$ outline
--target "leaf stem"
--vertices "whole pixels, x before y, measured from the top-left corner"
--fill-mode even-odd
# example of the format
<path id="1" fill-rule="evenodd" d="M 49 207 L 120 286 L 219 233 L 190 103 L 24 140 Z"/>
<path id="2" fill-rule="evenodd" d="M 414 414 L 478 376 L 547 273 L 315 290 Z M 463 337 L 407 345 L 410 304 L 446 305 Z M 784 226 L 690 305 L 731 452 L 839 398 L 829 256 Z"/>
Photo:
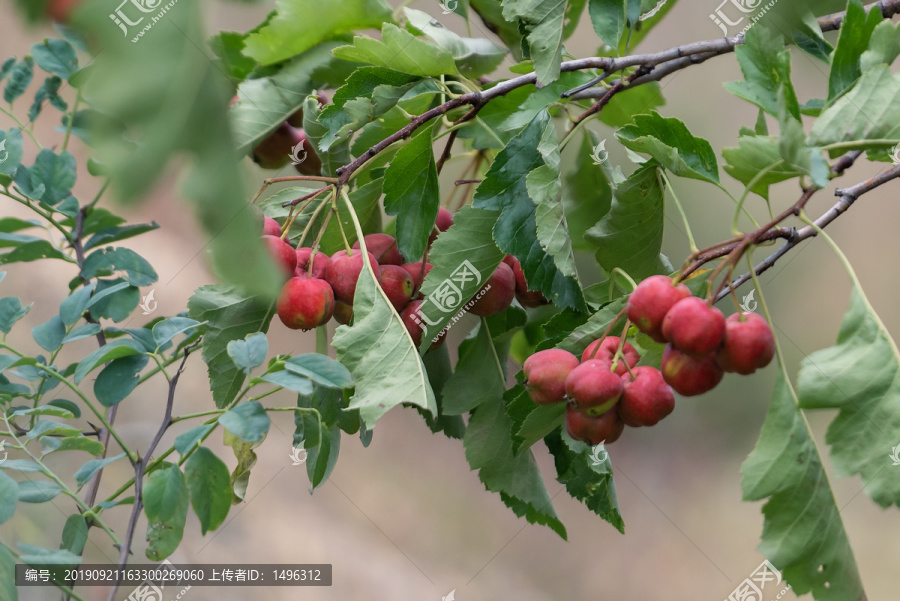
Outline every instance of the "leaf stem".
<path id="1" fill-rule="evenodd" d="M 682 219 L 688 239 L 690 248 L 692 253 L 698 252 L 698 248 L 695 241 L 686 213 L 672 185 L 665 172 L 665 168 L 658 168 L 657 172 L 660 184 L 664 191 L 667 190 L 673 199 Z"/>

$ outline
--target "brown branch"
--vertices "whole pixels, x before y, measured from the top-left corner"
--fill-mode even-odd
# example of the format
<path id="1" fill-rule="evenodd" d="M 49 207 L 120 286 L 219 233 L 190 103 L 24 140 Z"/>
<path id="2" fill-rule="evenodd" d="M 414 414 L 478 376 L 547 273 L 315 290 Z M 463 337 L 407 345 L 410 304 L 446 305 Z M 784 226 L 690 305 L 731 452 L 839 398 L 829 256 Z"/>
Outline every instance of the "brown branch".
<path id="1" fill-rule="evenodd" d="M 135 473 L 134 487 L 135 487 L 134 503 L 124 538 L 120 548 L 120 553 L 118 569 L 123 571 L 127 564 L 139 516 L 143 507 L 142 496 L 143 479 L 146 466 L 150 463 L 152 455 L 172 422 L 172 417 L 176 387 L 191 351 L 199 345 L 202 339 L 198 340 L 184 349 L 184 355 L 177 371 L 169 382 L 166 406 L 164 416 L 161 424 L 145 453 L 134 465 Z M 109 593 L 108 601 L 114 601 L 121 581 L 120 575 Z"/>
<path id="2" fill-rule="evenodd" d="M 436 166 L 438 175 L 442 172 L 443 167 L 451 155 L 453 145 L 458 135 L 459 130 L 457 129 L 451 132 L 441 155 Z"/>

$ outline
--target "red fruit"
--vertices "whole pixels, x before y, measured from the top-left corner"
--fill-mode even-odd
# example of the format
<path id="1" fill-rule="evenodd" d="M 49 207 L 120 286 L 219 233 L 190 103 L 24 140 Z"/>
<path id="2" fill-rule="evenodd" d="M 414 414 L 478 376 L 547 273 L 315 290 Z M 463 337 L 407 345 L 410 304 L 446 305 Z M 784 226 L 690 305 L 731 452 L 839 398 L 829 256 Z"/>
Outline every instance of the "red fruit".
<path id="1" fill-rule="evenodd" d="M 426 263 L 424 277 L 422 274 L 422 262 L 415 263 L 407 263 L 400 266 L 409 273 L 413 280 L 414 284 L 414 295 L 417 299 L 422 297 L 419 291 L 419 289 L 424 281 L 424 278 L 433 267 L 432 263 Z"/>
<path id="2" fill-rule="evenodd" d="M 717 352 L 717 360 L 724 371 L 748 375 L 768 365 L 774 357 L 775 351 L 775 339 L 770 327 L 766 320 L 761 316 L 755 313 L 736 313 L 726 318 L 726 331 L 723 345 Z"/>
<path id="3" fill-rule="evenodd" d="M 45 7 L 45 14 L 54 21 L 61 23 L 68 23 L 71 13 L 82 0 L 49 0 Z"/>
<path id="4" fill-rule="evenodd" d="M 658 342 L 667 342 L 662 332 L 663 320 L 670 309 L 681 300 L 691 296 L 690 290 L 683 284 L 674 287 L 670 278 L 662 275 L 656 275 L 643 280 L 631 294 L 626 307 L 628 319 L 640 330 Z"/>
<path id="5" fill-rule="evenodd" d="M 410 301 L 413 293 L 414 284 L 412 278 L 408 272 L 400 266 L 394 265 L 382 265 L 379 279 L 379 283 L 393 306 L 399 312 L 403 310 Z"/>
<path id="6" fill-rule="evenodd" d="M 281 320 L 288 328 L 307 330 L 324 324 L 332 317 L 335 301 L 331 287 L 322 279 L 310 279 L 292 278 L 284 285 L 277 301 L 277 311 Z"/>
<path id="7" fill-rule="evenodd" d="M 524 307 L 533 308 L 548 304 L 549 302 L 540 291 L 529 291 L 524 273 L 521 267 L 519 260 L 513 255 L 506 255 L 503 260 L 505 264 L 509 265 L 513 272 L 516 284 L 516 291 L 515 295 L 520 304 Z"/>
<path id="8" fill-rule="evenodd" d="M 395 265 L 399 266 L 403 264 L 403 259 L 398 248 L 396 239 L 388 234 L 378 233 L 366 235 L 364 238 L 368 252 L 372 254 L 380 265 Z M 353 249 L 359 249 L 360 245 L 359 240 L 353 244 Z"/>
<path id="9" fill-rule="evenodd" d="M 725 318 L 720 310 L 710 306 L 702 299 L 695 297 L 689 297 L 678 302 L 670 309 L 663 321 L 663 334 L 667 340 L 686 353 L 697 357 L 701 357 L 713 352 L 719 347 L 725 337 Z"/>
<path id="10" fill-rule="evenodd" d="M 567 378 L 574 369 L 579 366 L 579 361 L 572 353 L 559 349 L 547 349 L 533 354 L 527 358 L 523 365 L 523 370 L 525 378 L 525 385 L 531 397 L 535 403 L 543 405 L 564 402 L 565 400 Z"/>
<path id="11" fill-rule="evenodd" d="M 400 314 L 400 316 L 412 339 L 416 348 L 420 348 L 422 342 L 422 338 L 426 324 L 417 314 L 422 302 L 421 300 L 414 300 L 407 305 Z M 428 350 L 433 350 L 444 344 L 446 337 L 445 331 L 439 335 L 438 339 L 431 344 Z"/>
<path id="12" fill-rule="evenodd" d="M 280 224 L 274 219 L 269 217 L 264 217 L 263 230 L 263 235 L 268 236 L 280 237 L 282 232 Z"/>
<path id="13" fill-rule="evenodd" d="M 565 420 L 566 430 L 570 437 L 577 441 L 582 441 L 592 446 L 603 443 L 610 444 L 618 440 L 624 429 L 625 424 L 618 417 L 614 408 L 598 417 L 591 417 L 579 412 L 571 407 L 567 407 L 565 414 Z"/>
<path id="14" fill-rule="evenodd" d="M 257 145 L 252 154 L 252 159 L 265 169 L 278 169 L 285 166 L 291 159 L 293 148 L 298 144 L 303 144 L 306 140 L 305 136 L 301 130 L 297 130 L 286 123 L 284 123 Z"/>
<path id="15" fill-rule="evenodd" d="M 612 372 L 608 362 L 601 360 L 589 360 L 576 367 L 568 376 L 565 383 L 566 396 L 573 401 L 577 410 L 591 417 L 598 417 L 605 413 L 617 403 L 623 393 L 623 383 L 621 377 Z"/>
<path id="16" fill-rule="evenodd" d="M 297 257 L 294 248 L 289 244 L 277 236 L 266 235 L 262 237 L 266 244 L 270 255 L 289 277 L 293 276 L 296 265 Z"/>
<path id="17" fill-rule="evenodd" d="M 439 207 L 439 210 L 436 219 L 435 225 L 440 232 L 447 231 L 453 224 L 453 214 L 447 209 L 443 207 Z M 429 237 L 429 245 L 432 244 L 439 234 L 433 230 Z"/>
<path id="18" fill-rule="evenodd" d="M 342 249 L 333 255 L 326 269 L 326 281 L 332 286 L 336 299 L 352 305 L 358 280 L 364 266 L 363 257 L 360 251 L 356 250 L 350 254 Z M 372 253 L 369 253 L 369 259 L 376 277 L 380 275 L 380 268 Z"/>
<path id="19" fill-rule="evenodd" d="M 515 279 L 511 268 L 506 263 L 500 263 L 496 270 L 492 273 L 485 284 L 473 299 L 477 299 L 468 311 L 475 315 L 485 317 L 501 312 L 510 306 L 515 295 Z"/>
<path id="20" fill-rule="evenodd" d="M 618 414 L 625 424 L 632 427 L 652 426 L 674 411 L 675 401 L 673 390 L 666 383 L 661 372 L 654 367 L 642 366 L 633 369 L 634 379 L 628 374 L 622 376 L 624 387 L 623 393 L 617 407 Z"/>
<path id="21" fill-rule="evenodd" d="M 348 325 L 352 321 L 353 313 L 353 305 L 339 300 L 336 300 L 333 314 L 334 320 L 341 324 Z"/>
<path id="22" fill-rule="evenodd" d="M 584 352 L 581 357 L 582 363 L 591 359 L 596 359 L 605 361 L 611 365 L 620 343 L 620 338 L 615 336 L 608 336 L 601 341 L 598 340 L 591 343 Z M 640 360 L 640 356 L 637 351 L 630 343 L 626 341 L 623 347 L 624 362 L 620 360 L 616 368 L 615 373 L 620 376 L 627 373 L 626 362 L 628 367 L 634 368 Z"/>
<path id="23" fill-rule="evenodd" d="M 296 249 L 296 256 L 297 262 L 295 270 L 295 277 L 325 279 L 328 265 L 331 261 L 327 254 L 317 251 L 312 260 L 313 263 L 311 273 L 309 269 L 310 258 L 312 254 L 313 248 L 303 247 Z"/>
<path id="24" fill-rule="evenodd" d="M 696 396 L 712 390 L 722 380 L 723 371 L 716 360 L 715 354 L 710 354 L 699 358 L 690 356 L 676 348 L 671 343 L 666 346 L 663 354 L 661 368 L 664 379 L 674 390 L 683 396 Z"/>

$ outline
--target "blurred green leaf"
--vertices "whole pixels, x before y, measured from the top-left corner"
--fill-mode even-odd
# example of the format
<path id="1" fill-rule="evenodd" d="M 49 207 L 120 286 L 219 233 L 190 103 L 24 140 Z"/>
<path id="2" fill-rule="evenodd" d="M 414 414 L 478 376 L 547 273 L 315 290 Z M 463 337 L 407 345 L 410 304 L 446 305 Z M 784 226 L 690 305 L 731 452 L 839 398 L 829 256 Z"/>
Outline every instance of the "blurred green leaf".
<path id="1" fill-rule="evenodd" d="M 160 561 L 170 556 L 181 543 L 189 505 L 189 494 L 182 472 L 176 464 L 153 471 L 148 477 L 143 487 L 144 511 L 148 520 L 146 557 L 153 561 Z"/>
<path id="2" fill-rule="evenodd" d="M 63 323 L 67 326 L 74 324 L 77 320 L 81 318 L 89 303 L 96 284 L 95 282 L 90 282 L 85 285 L 77 289 L 64 299 L 60 305 L 59 315 Z"/>
<path id="3" fill-rule="evenodd" d="M 189 493 L 191 504 L 200 521 L 201 531 L 204 535 L 209 531 L 217 529 L 224 521 L 231 506 L 232 492 L 230 481 L 230 473 L 224 462 L 220 459 L 209 449 L 205 447 L 199 447 L 189 458 L 185 464 L 185 483 Z"/>
<path id="4" fill-rule="evenodd" d="M 17 482 L 9 476 L 0 471 L 0 524 L 5 523 L 13 517 L 18 502 L 19 490 Z"/>
<path id="5" fill-rule="evenodd" d="M 325 355 L 314 353 L 308 353 L 292 357 L 286 361 L 284 366 L 286 370 L 308 378 L 320 386 L 337 389 L 347 389 L 353 387 L 353 380 L 350 371 L 340 363 Z"/>
<path id="6" fill-rule="evenodd" d="M 900 53 L 900 24 L 896 25 L 886 20 L 879 23 L 872 33 L 868 49 L 860 56 L 860 71 L 865 72 L 880 64 L 892 65 Z"/>
<path id="7" fill-rule="evenodd" d="M 83 465 L 75 472 L 74 476 L 79 490 L 99 471 L 114 462 L 126 457 L 125 452 L 116 456 L 100 459 L 90 460 Z"/>
<path id="8" fill-rule="evenodd" d="M 575 161 L 565 176 L 565 184 L 562 188 L 562 197 L 570 239 L 574 248 L 580 250 L 590 250 L 591 246 L 584 238 L 584 234 L 595 224 L 599 222 L 610 210 L 613 192 L 612 177 L 608 160 L 597 165 L 592 158 L 601 141 L 596 133 L 590 130 L 585 130 L 585 135 L 575 157 L 569 157 L 569 162 Z"/>
<path id="9" fill-rule="evenodd" d="M 271 420 L 262 405 L 256 401 L 249 401 L 238 405 L 234 408 L 219 416 L 218 421 L 223 427 L 243 441 L 251 443 L 260 442 L 265 438 L 270 428 Z"/>
<path id="10" fill-rule="evenodd" d="M 382 28 L 381 41 L 365 36 L 354 36 L 353 44 L 336 48 L 333 52 L 336 57 L 347 60 L 371 64 L 411 75 L 438 77 L 445 74 L 454 76 L 459 73 L 452 55 L 445 49 L 419 40 L 409 32 L 389 23 L 385 23 Z"/>
<path id="11" fill-rule="evenodd" d="M 35 44 L 31 48 L 31 54 L 36 64 L 43 70 L 57 75 L 64 79 L 68 79 L 78 68 L 77 56 L 75 50 L 69 42 L 65 40 L 51 38 Z"/>
<path id="12" fill-rule="evenodd" d="M 37 504 L 50 501 L 60 494 L 61 490 L 60 486 L 54 482 L 42 480 L 37 480 L 33 481 L 28 480 L 18 482 L 18 501 L 25 503 Z"/>
<path id="13" fill-rule="evenodd" d="M 72 552 L 77 555 L 81 555 L 88 540 L 88 527 L 85 518 L 79 513 L 75 513 L 68 517 L 62 533 L 61 549 Z"/>
<path id="14" fill-rule="evenodd" d="M 268 352 L 268 342 L 265 334 L 260 332 L 249 335 L 242 340 L 233 340 L 228 343 L 226 349 L 229 356 L 237 367 L 241 368 L 248 375 L 254 368 L 258 367 L 264 363 Z"/>
<path id="15" fill-rule="evenodd" d="M 404 12 L 411 26 L 428 37 L 439 46 L 450 52 L 460 71 L 465 77 L 474 78 L 491 73 L 498 67 L 508 53 L 506 49 L 497 45 L 485 38 L 466 38 L 458 35 L 445 27 L 427 13 L 409 8 L 404 8 Z"/>
<path id="16" fill-rule="evenodd" d="M 158 280 L 157 274 L 149 262 L 134 251 L 126 247 L 109 247 L 99 249 L 88 255 L 85 259 L 81 275 L 86 279 L 95 278 L 98 274 L 106 275 L 123 270 L 125 279 L 132 285 L 136 287 L 149 286 Z"/>
<path id="17" fill-rule="evenodd" d="M 857 0 L 850 0 L 847 7 L 846 15 L 841 27 L 838 42 L 832 57 L 830 70 L 827 102 L 831 104 L 853 86 L 859 79 L 862 74 L 860 59 L 862 55 L 867 49 L 874 30 L 884 20 L 880 10 L 872 10 L 867 13 L 861 2 Z"/>
<path id="18" fill-rule="evenodd" d="M 781 34 L 764 27 L 752 27 L 745 36 L 745 44 L 735 48 L 737 59 L 745 78 L 743 82 L 730 82 L 725 84 L 726 89 L 733 94 L 756 105 L 777 118 L 779 113 L 778 98 L 779 89 L 783 88 L 789 113 L 796 118 L 800 119 L 799 106 L 791 79 L 791 56 L 789 50 L 784 49 L 784 42 Z"/>
<path id="19" fill-rule="evenodd" d="M 13 325 L 28 313 L 32 306 L 32 304 L 22 307 L 20 299 L 13 297 L 5 297 L 0 299 L 0 330 L 5 334 L 9 334 Z"/>
<path id="20" fill-rule="evenodd" d="M 32 330 L 32 335 L 35 341 L 44 349 L 51 352 L 57 350 L 61 345 L 66 333 L 66 326 L 57 314 L 48 321 L 36 326 Z"/>
<path id="21" fill-rule="evenodd" d="M 3 95 L 5 102 L 10 103 L 23 94 L 32 81 L 34 60 L 31 56 L 26 56 L 23 60 L 15 64 L 10 71 L 8 80 Z"/>
<path id="22" fill-rule="evenodd" d="M 739 147 L 725 148 L 722 152 L 727 164 L 724 168 L 727 173 L 745 185 L 756 179 L 751 191 L 767 199 L 769 198 L 769 187 L 774 184 L 801 176 L 804 172 L 791 164 L 783 164 L 774 168 L 770 167 L 781 159 L 780 146 L 780 138 L 773 136 L 741 136 L 738 140 Z M 765 174 L 759 177 L 763 170 L 767 170 Z"/>
<path id="23" fill-rule="evenodd" d="M 589 12 L 594 30 L 603 42 L 615 49 L 619 48 L 621 40 L 626 29 L 626 0 L 589 0 Z"/>
<path id="24" fill-rule="evenodd" d="M 16 128 L 12 128 L 7 131 L 0 130 L 0 158 L 4 159 L 0 166 L 0 174 L 11 176 L 14 175 L 21 162 L 24 155 L 22 132 Z"/>

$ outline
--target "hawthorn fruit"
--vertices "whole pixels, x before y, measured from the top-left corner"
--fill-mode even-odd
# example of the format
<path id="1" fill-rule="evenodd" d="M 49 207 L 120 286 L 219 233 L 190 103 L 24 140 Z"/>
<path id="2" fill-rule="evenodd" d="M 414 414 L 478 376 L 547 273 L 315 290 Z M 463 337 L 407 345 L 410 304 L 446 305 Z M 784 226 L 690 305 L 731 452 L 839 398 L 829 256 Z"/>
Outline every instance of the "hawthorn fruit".
<path id="1" fill-rule="evenodd" d="M 293 329 L 308 330 L 324 324 L 332 317 L 335 304 L 335 299 L 331 286 L 323 280 L 315 278 L 292 278 L 284 286 L 278 298 L 276 306 L 279 317 L 286 327 Z"/>
<path id="2" fill-rule="evenodd" d="M 523 370 L 525 378 L 525 385 L 532 399 L 535 403 L 544 405 L 565 402 L 567 376 L 579 365 L 578 357 L 564 350 L 558 349 L 547 349 L 533 354 L 527 358 L 523 365 Z"/>
<path id="3" fill-rule="evenodd" d="M 332 287 L 336 299 L 352 305 L 358 280 L 364 267 L 363 256 L 359 250 L 352 251 L 340 250 L 333 255 L 326 269 L 326 280 Z M 376 277 L 380 276 L 380 267 L 374 256 L 369 252 L 369 259 Z"/>
<path id="4" fill-rule="evenodd" d="M 658 342 L 667 342 L 662 331 L 664 318 L 671 308 L 678 302 L 691 296 L 690 290 L 683 284 L 673 285 L 669 277 L 661 275 L 656 275 L 643 280 L 630 295 L 626 307 L 628 319 L 635 324 L 638 329 Z"/>
<path id="5" fill-rule="evenodd" d="M 610 362 L 595 359 L 586 361 L 572 370 L 567 377 L 565 383 L 566 394 L 577 410 L 591 417 L 598 417 L 610 410 L 619 400 L 623 392 L 623 382 L 621 377 L 610 370 Z"/>
<path id="6" fill-rule="evenodd" d="M 515 296 L 515 278 L 511 268 L 506 263 L 500 263 L 476 296 L 483 293 L 481 297 L 476 300 L 469 312 L 478 316 L 487 317 L 501 312 L 510 306 Z"/>
<path id="7" fill-rule="evenodd" d="M 736 313 L 726 318 L 726 328 L 725 337 L 722 345 L 717 352 L 717 359 L 720 366 L 727 372 L 734 372 L 744 375 L 752 374 L 758 369 L 767 366 L 772 360 L 775 354 L 775 339 L 770 327 L 765 318 L 755 313 Z"/>
<path id="8" fill-rule="evenodd" d="M 696 396 L 712 390 L 723 379 L 723 370 L 716 360 L 715 354 L 711 353 L 702 357 L 694 357 L 676 348 L 670 342 L 664 350 L 661 366 L 661 371 L 666 382 L 677 392 L 683 396 Z"/>
<path id="9" fill-rule="evenodd" d="M 675 405 L 675 400 L 673 390 L 666 382 L 662 374 L 658 369 L 648 366 L 641 366 L 633 369 L 634 378 L 627 373 L 621 377 L 623 384 L 623 394 L 616 408 L 619 416 L 625 424 L 632 427 L 652 426 L 673 412 Z"/>
<path id="10" fill-rule="evenodd" d="M 683 352 L 696 357 L 703 357 L 715 351 L 720 345 L 724 339 L 726 328 L 724 316 L 718 308 L 710 306 L 705 300 L 693 296 L 677 302 L 666 315 L 663 321 L 663 334 L 665 338 Z"/>
<path id="11" fill-rule="evenodd" d="M 619 419 L 615 408 L 611 409 L 598 417 L 591 417 L 580 412 L 571 407 L 567 407 L 565 413 L 565 424 L 566 430 L 570 437 L 577 441 L 582 441 L 592 446 L 603 443 L 610 444 L 618 440 L 624 429 L 625 424 Z"/>

